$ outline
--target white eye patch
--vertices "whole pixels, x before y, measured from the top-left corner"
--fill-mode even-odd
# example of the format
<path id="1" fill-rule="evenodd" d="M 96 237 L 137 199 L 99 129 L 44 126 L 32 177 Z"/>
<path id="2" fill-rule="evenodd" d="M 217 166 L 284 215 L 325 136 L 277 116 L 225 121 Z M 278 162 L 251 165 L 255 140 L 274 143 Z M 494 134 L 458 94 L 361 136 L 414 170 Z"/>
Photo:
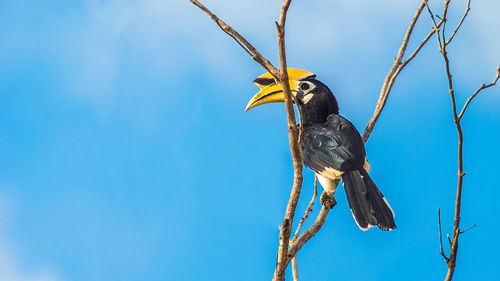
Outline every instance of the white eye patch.
<path id="1" fill-rule="evenodd" d="M 311 93 L 304 95 L 302 99 L 302 101 L 304 104 L 308 103 L 313 96 L 313 94 Z"/>

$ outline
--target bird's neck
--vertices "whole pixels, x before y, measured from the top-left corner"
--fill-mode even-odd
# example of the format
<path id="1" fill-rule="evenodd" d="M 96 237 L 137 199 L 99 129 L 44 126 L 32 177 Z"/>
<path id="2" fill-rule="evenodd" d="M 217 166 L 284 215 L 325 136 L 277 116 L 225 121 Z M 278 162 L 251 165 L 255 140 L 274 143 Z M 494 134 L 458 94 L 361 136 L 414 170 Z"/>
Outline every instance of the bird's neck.
<path id="1" fill-rule="evenodd" d="M 333 95 L 325 96 L 325 97 L 314 102 L 310 102 L 306 104 L 301 105 L 302 116 L 303 120 L 302 121 L 304 125 L 311 125 L 325 122 L 330 114 L 334 113 L 338 114 L 338 106 L 335 98 Z"/>

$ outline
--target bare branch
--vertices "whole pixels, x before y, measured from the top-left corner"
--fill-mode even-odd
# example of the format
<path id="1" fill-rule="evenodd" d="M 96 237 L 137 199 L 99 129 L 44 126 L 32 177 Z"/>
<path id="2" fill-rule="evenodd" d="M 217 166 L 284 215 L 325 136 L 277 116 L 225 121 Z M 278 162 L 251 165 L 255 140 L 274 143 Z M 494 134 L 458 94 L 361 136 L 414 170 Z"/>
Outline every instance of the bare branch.
<path id="1" fill-rule="evenodd" d="M 434 25 L 435 31 L 437 38 L 439 48 L 440 52 L 443 48 L 443 46 L 441 42 L 441 36 L 439 33 L 439 29 L 438 25 L 435 20 L 433 13 L 430 8 L 427 2 L 427 0 L 424 0 L 426 6 L 432 21 Z M 447 20 L 443 17 L 439 20 L 442 22 L 443 22 Z"/>
<path id="2" fill-rule="evenodd" d="M 303 224 L 307 219 L 310 213 L 311 211 L 312 213 L 312 208 L 316 199 L 318 193 L 317 184 L 317 178 L 315 174 L 314 183 L 314 190 L 313 195 L 300 222 L 299 223 L 294 235 L 293 239 L 291 240 L 292 244 L 295 239 L 297 239 Z"/>
<path id="3" fill-rule="evenodd" d="M 299 143 L 302 130 L 302 124 L 297 128 L 292 100 L 293 96 L 290 91 L 288 80 L 287 66 L 285 48 L 285 27 L 287 12 L 292 0 L 284 0 L 281 9 L 279 20 L 276 24 L 278 37 L 280 57 L 280 69 L 276 68 L 242 36 L 196 0 L 189 1 L 197 6 L 216 22 L 219 27 L 236 41 L 250 56 L 273 76 L 276 82 L 282 86 L 285 96 L 285 106 L 287 114 L 290 145 L 294 170 L 294 181 L 284 219 L 280 229 L 280 236 L 276 267 L 273 277 L 274 281 L 284 280 L 284 272 L 289 263 L 305 243 L 311 239 L 322 227 L 331 208 L 335 205 L 333 197 L 331 203 L 323 206 L 312 226 L 299 236 L 303 223 L 307 218 L 317 193 L 317 188 L 315 183 L 315 193 L 305 215 L 301 221 L 291 244 L 290 242 L 291 229 L 302 185 L 302 157 Z M 409 26 L 404 38 L 397 57 L 384 82 L 376 109 L 363 135 L 363 141 L 367 141 L 386 103 L 387 98 L 396 78 L 402 69 L 414 58 L 429 39 L 435 30 L 430 33 L 409 57 L 403 63 L 403 58 L 414 27 L 425 5 L 427 0 L 423 0 Z M 296 259 L 294 267 L 296 273 Z M 302 113 L 299 108 L 299 116 Z M 293 277 L 298 277 L 298 274 Z"/>
<path id="4" fill-rule="evenodd" d="M 278 24 L 282 27 L 284 27 L 286 22 L 287 13 L 290 5 L 291 4 L 291 0 L 284 0 L 281 7 L 280 16 Z"/>
<path id="5" fill-rule="evenodd" d="M 454 37 L 456 33 L 457 33 L 461 26 L 467 16 L 469 11 L 470 11 L 470 6 L 471 0 L 468 0 L 468 2 L 466 10 L 461 20 L 457 26 L 448 40 L 447 40 L 445 44 L 447 45 L 450 44 Z"/>
<path id="6" fill-rule="evenodd" d="M 291 260 L 307 241 L 309 240 L 320 230 L 324 223 L 329 212 L 330 208 L 323 206 L 318 215 L 313 225 L 300 236 L 297 239 L 289 249 L 288 252 L 288 262 Z"/>
<path id="7" fill-rule="evenodd" d="M 387 99 L 397 77 L 400 72 L 416 55 L 427 41 L 429 40 L 430 36 L 427 36 L 421 44 L 417 48 L 408 59 L 403 62 L 402 61 L 414 27 L 425 5 L 426 1 L 427 0 L 423 0 L 416 12 L 411 22 L 403 39 L 402 45 L 399 49 L 398 54 L 394 61 L 393 65 L 389 71 L 384 81 L 380 94 L 379 98 L 376 105 L 375 111 L 369 122 L 366 127 L 363 134 L 363 139 L 365 143 L 367 141 L 373 129 L 385 106 Z"/>
<path id="8" fill-rule="evenodd" d="M 278 70 L 272 65 L 270 61 L 265 58 L 260 52 L 243 37 L 230 26 L 220 19 L 197 0 L 190 0 L 190 2 L 200 8 L 204 12 L 213 20 L 214 20 L 217 24 L 222 30 L 236 41 L 249 55 L 267 71 L 273 75 L 276 80 L 278 80 Z"/>
<path id="9" fill-rule="evenodd" d="M 298 143 L 301 129 L 297 129 L 295 115 L 293 109 L 292 97 L 288 82 L 288 78 L 285 47 L 285 25 L 287 12 L 292 0 L 284 0 L 281 10 L 280 15 L 279 23 L 277 23 L 277 29 L 279 45 L 280 59 L 280 69 L 278 70 L 266 59 L 243 37 L 230 26 L 220 19 L 203 5 L 196 0 L 190 0 L 190 2 L 197 6 L 214 20 L 222 30 L 234 39 L 251 57 L 268 71 L 283 88 L 285 96 L 285 105 L 287 114 L 290 146 L 293 160 L 294 172 L 294 182 L 283 222 L 280 228 L 280 237 L 276 268 L 273 280 L 284 280 L 284 272 L 289 261 L 287 258 L 289 240 L 297 203 L 299 198 L 302 184 L 302 156 Z M 301 113 L 299 108 L 299 115 Z"/>
<path id="10" fill-rule="evenodd" d="M 297 256 L 294 256 L 291 262 L 292 262 L 292 277 L 294 281 L 299 281 L 298 271 L 297 262 Z"/>
<path id="11" fill-rule="evenodd" d="M 296 106 L 297 112 L 299 113 L 299 117 L 298 138 L 298 143 L 300 143 L 302 139 L 303 125 L 303 117 L 301 109 L 299 106 Z M 295 95 L 291 95 L 291 97 L 296 105 L 298 105 L 299 104 L 297 99 Z"/>
<path id="12" fill-rule="evenodd" d="M 457 192 L 455 204 L 455 215 L 453 231 L 453 238 L 451 242 L 448 235 L 451 250 L 448 258 L 441 249 L 441 253 L 447 264 L 448 268 L 447 274 L 444 281 L 451 281 L 455 270 L 456 261 L 460 231 L 459 232 L 462 190 L 463 186 L 463 176 L 465 175 L 463 171 L 463 135 L 460 120 L 457 113 L 456 101 L 454 93 L 453 82 L 450 67 L 450 63 L 448 58 L 446 49 L 447 45 L 442 43 L 441 40 L 439 31 L 436 31 L 436 36 L 439 46 L 439 50 L 442 55 L 445 64 L 446 74 L 448 82 L 449 93 L 450 95 L 453 111 L 454 122 L 457 130 L 458 140 L 458 173 Z M 444 21 L 443 30 L 443 42 L 446 42 L 445 38 L 444 29 L 446 25 L 446 18 L 449 0 L 446 0 L 444 9 L 443 10 L 442 20 Z M 429 12 L 431 18 L 434 24 L 435 29 L 438 30 L 438 28 L 430 8 L 426 1 L 426 6 Z"/>
<path id="13" fill-rule="evenodd" d="M 447 16 L 448 7 L 449 7 L 450 0 L 445 0 L 444 8 L 443 9 L 443 13 L 441 17 L 441 20 L 443 20 L 445 24 L 444 23 L 442 31 L 442 35 L 443 45 L 446 41 L 445 36 L 446 38 L 445 32 L 447 20 L 446 16 Z"/>
<path id="14" fill-rule="evenodd" d="M 395 81 L 395 79 L 400 72 L 418 53 L 430 38 L 435 31 L 434 28 L 429 34 L 409 57 L 403 62 L 402 61 L 414 27 L 425 5 L 425 0 L 423 0 L 416 12 L 414 17 L 411 22 L 405 35 L 401 46 L 398 52 L 398 55 L 386 78 L 380 94 L 380 96 L 374 113 L 365 129 L 363 136 L 363 140 L 366 142 L 371 134 L 377 121 L 385 106 L 389 94 Z M 300 236 L 294 240 L 294 242 L 288 251 L 288 257 L 289 263 L 297 253 L 307 241 L 311 239 L 322 227 L 330 210 L 329 206 L 323 206 L 316 219 L 314 224 Z M 438 25 L 439 27 L 442 23 L 441 21 Z"/>
<path id="15" fill-rule="evenodd" d="M 464 137 L 461 124 L 461 120 L 468 106 L 481 90 L 495 85 L 499 78 L 500 74 L 500 65 L 497 70 L 497 74 L 493 82 L 489 84 L 482 84 L 479 88 L 465 103 L 460 113 L 457 112 L 457 108 L 452 76 L 450 68 L 450 63 L 447 52 L 447 46 L 456 34 L 466 17 L 470 8 L 470 0 L 468 2 L 467 8 L 460 22 L 448 40 L 445 39 L 445 32 L 447 12 L 450 0 L 445 0 L 445 3 L 442 16 L 443 28 L 442 36 L 443 43 L 441 43 L 440 33 L 436 31 L 436 37 L 438 41 L 439 50 L 442 55 L 445 66 L 447 81 L 448 79 L 448 88 L 452 105 L 454 121 L 456 127 L 458 139 L 458 159 L 457 163 L 458 173 L 457 190 L 455 202 L 455 209 L 453 231 L 452 240 L 448 234 L 448 240 L 450 244 L 450 253 L 448 258 L 444 254 L 442 244 L 442 236 L 440 228 L 440 236 L 441 252 L 448 266 L 448 270 L 444 281 L 451 281 L 455 271 L 460 235 L 471 228 L 464 231 L 460 231 L 462 193 L 463 187 L 463 177 L 465 177 L 463 155 L 463 143 Z M 437 30 L 438 28 L 431 11 L 426 1 L 426 5 L 435 28 Z M 441 225 L 440 216 L 438 212 L 439 220 L 439 225 Z"/>
<path id="16" fill-rule="evenodd" d="M 453 238 L 451 242 L 451 249 L 448 261 L 447 260 L 448 268 L 447 276 L 444 281 L 448 281 L 452 280 L 455 268 L 458 248 L 458 245 L 460 233 L 459 234 L 461 207 L 461 203 L 463 184 L 463 178 L 465 175 L 463 165 L 463 134 L 461 124 L 457 112 L 456 99 L 454 93 L 453 83 L 448 56 L 447 57 L 446 45 L 441 45 L 441 52 L 445 65 L 450 97 L 452 103 L 454 122 L 457 130 L 458 140 L 458 173 L 457 192 L 455 204 L 455 214 L 453 232 Z M 446 19 L 446 14 L 444 13 L 442 18 Z M 439 39 L 439 33 L 436 33 Z"/>
<path id="17" fill-rule="evenodd" d="M 318 193 L 317 188 L 317 178 L 315 174 L 314 183 L 314 190 L 313 195 L 310 202 L 307 207 L 301 220 L 299 223 L 294 235 L 293 239 L 290 240 L 289 244 L 292 245 L 293 243 L 297 238 L 300 233 L 303 224 L 307 219 L 309 215 L 312 210 L 312 206 L 313 206 Z M 298 281 L 297 257 L 296 254 L 292 259 L 292 276 L 294 281 Z"/>
<path id="18" fill-rule="evenodd" d="M 448 263 L 449 259 L 445 254 L 443 248 L 442 237 L 441 220 L 440 212 L 440 208 L 438 208 L 438 225 L 439 229 L 440 247 L 440 253 L 443 257 L 446 263 Z"/>
<path id="19" fill-rule="evenodd" d="M 432 36 L 435 32 L 436 32 L 434 28 L 433 28 L 423 40 L 420 44 L 410 56 L 402 63 L 400 67 L 395 74 L 396 77 L 402 69 L 413 59 L 427 42 Z M 436 25 L 439 27 L 442 25 L 443 21 L 441 21 Z"/>
<path id="20" fill-rule="evenodd" d="M 468 231 L 476 227 L 477 226 L 475 223 L 474 225 L 462 231 L 460 231 L 460 234 L 463 234 Z"/>
<path id="21" fill-rule="evenodd" d="M 492 86 L 496 85 L 496 84 L 500 77 L 500 66 L 498 66 L 496 76 L 492 83 L 486 84 L 483 83 L 476 91 L 475 91 L 473 95 L 468 98 L 461 111 L 458 117 L 460 119 L 462 118 L 464 114 L 472 100 L 476 97 L 478 93 L 484 89 L 488 88 Z"/>
<path id="22" fill-rule="evenodd" d="M 297 127 L 293 107 L 292 99 L 287 70 L 287 64 L 285 46 L 285 28 L 287 12 L 292 0 L 284 0 L 281 9 L 279 21 L 276 25 L 277 29 L 280 59 L 279 79 L 284 93 L 286 110 L 288 122 L 289 140 L 293 163 L 294 171 L 294 182 L 287 206 L 283 223 L 280 232 L 279 247 L 278 251 L 276 268 L 273 277 L 273 281 L 279 281 L 284 280 L 284 276 L 285 270 L 289 262 L 288 255 L 288 247 L 295 213 L 301 190 L 303 178 L 302 171 L 303 166 L 301 150 L 299 144 L 299 130 Z"/>

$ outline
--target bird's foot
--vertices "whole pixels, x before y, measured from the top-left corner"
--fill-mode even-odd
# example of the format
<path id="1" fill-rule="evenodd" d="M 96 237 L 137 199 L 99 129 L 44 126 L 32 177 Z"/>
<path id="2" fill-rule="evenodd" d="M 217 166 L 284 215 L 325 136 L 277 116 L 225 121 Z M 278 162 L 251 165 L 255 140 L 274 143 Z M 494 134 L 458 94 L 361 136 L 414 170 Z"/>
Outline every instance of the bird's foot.
<path id="1" fill-rule="evenodd" d="M 334 195 L 331 195 L 326 192 L 323 192 L 320 198 L 320 203 L 324 206 L 329 209 L 332 209 L 337 203 L 334 197 Z"/>

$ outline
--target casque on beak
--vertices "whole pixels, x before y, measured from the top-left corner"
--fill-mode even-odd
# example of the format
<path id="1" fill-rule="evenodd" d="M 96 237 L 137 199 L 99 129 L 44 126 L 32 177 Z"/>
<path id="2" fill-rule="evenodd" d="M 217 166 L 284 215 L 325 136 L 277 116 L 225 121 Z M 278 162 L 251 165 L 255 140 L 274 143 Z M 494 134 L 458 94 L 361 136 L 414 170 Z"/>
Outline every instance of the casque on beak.
<path id="1" fill-rule="evenodd" d="M 254 80 L 254 84 L 255 84 L 262 90 L 253 96 L 247 105 L 245 111 L 247 111 L 262 104 L 280 102 L 284 102 L 284 96 L 283 89 L 280 84 L 276 84 L 271 74 L 269 73 L 265 73 Z M 298 84 L 297 82 L 303 79 L 311 77 L 314 78 L 316 74 L 300 69 L 288 68 L 289 84 L 293 95 L 298 91 Z"/>

